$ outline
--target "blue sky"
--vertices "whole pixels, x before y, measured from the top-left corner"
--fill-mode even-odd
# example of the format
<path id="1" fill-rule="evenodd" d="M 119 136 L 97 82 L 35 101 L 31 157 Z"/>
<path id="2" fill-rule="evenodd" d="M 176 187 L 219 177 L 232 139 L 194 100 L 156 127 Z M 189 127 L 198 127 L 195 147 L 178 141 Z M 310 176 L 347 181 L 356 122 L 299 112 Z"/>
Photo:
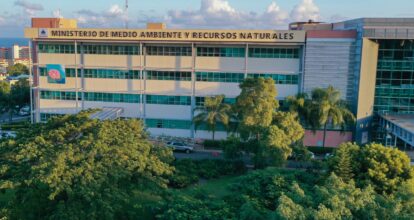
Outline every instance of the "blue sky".
<path id="1" fill-rule="evenodd" d="M 124 0 L 1 0 L 0 15 L 0 37 L 21 37 L 25 26 L 30 25 L 30 17 L 54 17 L 77 18 L 80 27 L 122 27 L 127 19 L 131 27 L 138 28 L 144 27 L 146 22 L 165 22 L 169 28 L 196 28 L 263 29 L 286 29 L 288 22 L 311 19 L 321 21 L 332 22 L 347 19 L 363 17 L 413 17 L 414 0 L 129 0 L 128 18 L 124 10 Z"/>

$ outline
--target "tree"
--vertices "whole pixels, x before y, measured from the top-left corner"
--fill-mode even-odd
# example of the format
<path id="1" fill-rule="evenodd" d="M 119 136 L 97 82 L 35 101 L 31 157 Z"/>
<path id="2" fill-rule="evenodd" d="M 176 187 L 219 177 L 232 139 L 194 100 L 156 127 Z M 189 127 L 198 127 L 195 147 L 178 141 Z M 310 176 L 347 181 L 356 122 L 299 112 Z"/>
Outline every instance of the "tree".
<path id="1" fill-rule="evenodd" d="M 348 182 L 355 176 L 360 168 L 358 162 L 360 155 L 359 156 L 360 148 L 358 145 L 351 143 L 342 143 L 339 147 L 335 152 L 333 157 L 329 159 L 328 163 L 329 165 L 330 171 L 334 172 L 337 176 L 341 178 L 343 181 Z"/>
<path id="2" fill-rule="evenodd" d="M 287 104 L 289 107 L 289 111 L 292 113 L 296 113 L 301 120 L 303 120 L 307 121 L 309 112 L 307 111 L 308 109 L 309 103 L 308 94 L 306 93 L 298 93 L 298 94 L 294 96 L 290 96 L 286 97 Z"/>
<path id="3" fill-rule="evenodd" d="M 0 113 L 9 113 L 9 121 L 11 122 L 13 117 L 13 113 L 15 113 L 21 109 L 24 106 L 28 105 L 30 102 L 30 90 L 29 81 L 26 79 L 19 79 L 14 85 L 10 86 L 10 84 L 4 81 L 0 81 Z"/>
<path id="4" fill-rule="evenodd" d="M 277 209 L 276 210 L 276 214 L 278 217 L 278 219 L 282 219 L 291 220 L 291 219 L 302 220 L 306 219 L 306 216 L 304 208 L 301 205 L 297 204 L 288 197 L 283 194 L 279 197 L 278 201 L 279 205 Z"/>
<path id="5" fill-rule="evenodd" d="M 10 76 L 17 76 L 23 74 L 28 74 L 29 72 L 28 68 L 26 68 L 28 67 L 22 64 L 18 63 L 16 64 L 14 64 L 14 65 L 7 68 L 7 71 Z"/>
<path id="6" fill-rule="evenodd" d="M 308 114 L 307 116 L 309 120 L 307 121 L 313 130 L 323 127 L 323 147 L 325 147 L 326 136 L 327 126 L 329 122 L 334 126 L 341 126 L 344 128 L 347 123 L 354 122 L 355 118 L 353 114 L 347 107 L 343 100 L 340 99 L 340 92 L 331 86 L 325 89 L 317 88 L 312 91 L 311 99 L 307 107 L 308 109 Z"/>
<path id="7" fill-rule="evenodd" d="M 195 116 L 193 120 L 195 124 L 196 130 L 198 126 L 204 123 L 207 125 L 207 129 L 212 132 L 212 139 L 215 140 L 215 134 L 218 122 L 227 127 L 229 123 L 229 113 L 232 107 L 228 104 L 223 103 L 224 95 L 221 95 L 213 97 L 207 97 L 205 100 L 204 106 L 196 108 L 195 111 L 200 113 Z"/>
<path id="8" fill-rule="evenodd" d="M 258 79 L 250 78 L 246 78 L 240 85 L 241 93 L 237 98 L 236 107 L 240 120 L 240 132 L 245 133 L 244 137 L 245 136 L 249 137 L 253 134 L 257 140 L 260 140 L 262 134 L 266 128 L 270 126 L 272 122 L 273 118 L 273 114 L 279 105 L 276 99 L 277 93 L 274 83 L 273 79 L 267 78 L 256 78 Z"/>
<path id="9" fill-rule="evenodd" d="M 11 89 L 10 84 L 5 81 L 0 81 L 0 113 L 3 114 L 8 112 L 10 115 L 10 119 L 11 121 L 12 113 L 12 112 L 14 108 L 11 95 Z"/>
<path id="10" fill-rule="evenodd" d="M 19 111 L 21 108 L 30 104 L 30 88 L 29 81 L 26 79 L 19 79 L 11 88 L 11 93 L 10 93 L 13 106 L 12 110 L 15 112 Z"/>
<path id="11" fill-rule="evenodd" d="M 87 219 L 122 219 L 131 218 L 136 208 L 131 201 L 135 191 L 149 191 L 153 194 L 166 187 L 167 180 L 164 178 L 172 173 L 172 169 L 169 165 L 172 160 L 172 153 L 169 149 L 152 145 L 148 140 L 142 124 L 139 120 L 132 119 L 128 120 L 101 121 L 89 119 L 90 112 L 81 112 L 80 114 L 53 118 L 44 124 L 37 124 L 19 133 L 17 138 L 0 143 L 0 188 L 13 190 L 15 192 L 10 205 L 10 219 Z"/>
<path id="12" fill-rule="evenodd" d="M 383 146 L 382 144 L 370 144 L 362 148 L 359 155 L 360 161 L 360 169 L 358 172 L 358 180 L 364 184 L 372 184 L 379 193 L 394 193 L 404 182 L 413 178 L 414 174 L 413 168 L 410 164 L 410 159 L 407 154 L 397 149 Z"/>
<path id="13" fill-rule="evenodd" d="M 286 161 L 288 157 L 292 152 L 292 145 L 303 138 L 304 134 L 304 130 L 297 119 L 295 115 L 291 113 L 279 112 L 274 112 L 273 117 L 272 124 L 270 125 L 268 130 L 265 136 L 265 145 L 268 148 L 265 152 L 265 154 L 270 155 L 274 165 L 280 166 Z"/>

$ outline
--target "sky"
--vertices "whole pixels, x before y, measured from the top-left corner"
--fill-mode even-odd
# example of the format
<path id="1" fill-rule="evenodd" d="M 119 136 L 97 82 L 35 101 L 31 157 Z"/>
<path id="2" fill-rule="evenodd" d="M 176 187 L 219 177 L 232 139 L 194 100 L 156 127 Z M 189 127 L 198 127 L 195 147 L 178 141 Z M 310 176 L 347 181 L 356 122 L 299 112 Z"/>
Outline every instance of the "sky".
<path id="1" fill-rule="evenodd" d="M 78 19 L 78 27 L 115 28 L 124 27 L 127 20 L 130 28 L 143 28 L 147 22 L 165 22 L 168 28 L 217 29 L 286 29 L 289 23 L 295 21 L 306 21 L 310 19 L 315 21 L 332 22 L 363 17 L 414 17 L 414 0 L 129 0 L 128 14 L 125 9 L 125 0 L 0 0 L 0 37 L 23 37 L 23 28 L 30 26 L 30 17 L 61 17 Z"/>

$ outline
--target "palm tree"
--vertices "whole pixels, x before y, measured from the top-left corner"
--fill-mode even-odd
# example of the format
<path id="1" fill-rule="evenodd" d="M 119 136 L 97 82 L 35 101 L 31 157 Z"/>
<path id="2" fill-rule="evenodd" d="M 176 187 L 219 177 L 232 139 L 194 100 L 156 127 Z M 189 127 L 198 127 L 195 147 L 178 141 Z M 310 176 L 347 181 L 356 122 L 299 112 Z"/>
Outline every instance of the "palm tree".
<path id="1" fill-rule="evenodd" d="M 308 106 L 309 101 L 307 93 L 298 93 L 297 95 L 293 96 L 288 96 L 286 99 L 287 104 L 290 112 L 297 114 L 298 117 L 302 120 L 307 120 L 308 110 L 307 106 Z"/>
<path id="2" fill-rule="evenodd" d="M 230 119 L 229 113 L 232 107 L 228 104 L 223 103 L 225 95 L 220 95 L 213 97 L 207 97 L 205 100 L 204 106 L 195 108 L 195 112 L 199 113 L 194 117 L 193 121 L 195 125 L 195 129 L 202 124 L 206 123 L 208 131 L 212 132 L 212 139 L 215 140 L 215 134 L 218 122 L 227 127 L 229 123 L 229 117 Z"/>
<path id="3" fill-rule="evenodd" d="M 308 123 L 311 127 L 314 130 L 318 129 L 323 126 L 323 147 L 325 147 L 327 125 L 330 123 L 334 126 L 340 126 L 344 129 L 347 124 L 355 121 L 354 115 L 349 109 L 346 104 L 341 98 L 340 92 L 331 86 L 325 89 L 317 88 L 312 91 L 310 103 L 306 105 L 307 110 Z"/>

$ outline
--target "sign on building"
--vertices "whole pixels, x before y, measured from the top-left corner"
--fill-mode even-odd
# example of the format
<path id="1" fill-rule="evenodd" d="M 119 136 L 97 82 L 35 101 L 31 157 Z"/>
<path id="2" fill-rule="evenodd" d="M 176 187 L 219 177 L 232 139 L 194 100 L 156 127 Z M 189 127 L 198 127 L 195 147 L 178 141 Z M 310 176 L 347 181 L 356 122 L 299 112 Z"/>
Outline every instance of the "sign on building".
<path id="1" fill-rule="evenodd" d="M 67 83 L 66 82 L 66 76 L 65 69 L 63 65 L 55 64 L 47 64 L 46 67 L 47 71 L 48 83 L 63 84 Z"/>

